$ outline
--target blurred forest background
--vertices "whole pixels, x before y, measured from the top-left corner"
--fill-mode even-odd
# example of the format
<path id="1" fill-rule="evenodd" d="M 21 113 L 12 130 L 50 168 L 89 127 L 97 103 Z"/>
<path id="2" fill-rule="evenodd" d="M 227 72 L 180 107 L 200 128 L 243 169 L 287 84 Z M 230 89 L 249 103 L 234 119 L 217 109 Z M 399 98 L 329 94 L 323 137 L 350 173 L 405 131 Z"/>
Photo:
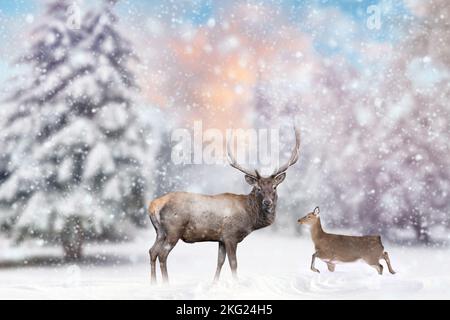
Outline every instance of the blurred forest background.
<path id="1" fill-rule="evenodd" d="M 352 230 L 357 233 L 380 233 L 394 243 L 436 245 L 449 241 L 450 213 L 450 2 L 443 0 L 405 1 L 202 1 L 65 1 L 25 1 L 13 0 L 0 3 L 0 81 L 0 239 L 13 239 L 18 244 L 29 239 L 39 239 L 44 244 L 61 244 L 68 259 L 79 258 L 85 241 L 124 241 L 132 238 L 135 229 L 150 225 L 145 210 L 149 200 L 166 192 L 180 190 L 209 193 L 250 191 L 241 174 L 229 167 L 220 165 L 174 165 L 170 160 L 172 148 L 171 133 L 174 128 L 192 128 L 194 121 L 201 120 L 204 128 L 282 128 L 283 158 L 289 155 L 293 139 L 290 127 L 295 116 L 302 133 L 300 162 L 290 169 L 286 181 L 280 188 L 275 232 L 297 229 L 295 220 L 319 204 L 327 228 Z"/>

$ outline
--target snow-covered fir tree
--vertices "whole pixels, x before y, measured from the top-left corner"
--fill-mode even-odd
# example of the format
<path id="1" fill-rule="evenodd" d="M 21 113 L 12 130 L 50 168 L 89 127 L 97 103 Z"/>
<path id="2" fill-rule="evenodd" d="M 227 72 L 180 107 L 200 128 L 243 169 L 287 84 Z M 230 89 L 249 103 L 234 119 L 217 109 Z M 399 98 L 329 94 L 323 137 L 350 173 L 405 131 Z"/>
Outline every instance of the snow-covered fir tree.
<path id="1" fill-rule="evenodd" d="M 144 164 L 148 155 L 148 141 L 146 133 L 137 116 L 138 110 L 133 100 L 137 88 L 129 64 L 136 59 L 130 44 L 116 28 L 117 17 L 111 12 L 116 1 L 104 1 L 101 7 L 90 11 L 82 17 L 80 28 L 75 28 L 69 23 L 67 15 L 71 1 L 49 1 L 44 24 L 34 29 L 32 42 L 27 53 L 19 60 L 30 67 L 29 84 L 17 89 L 11 100 L 14 102 L 7 112 L 7 118 L 1 131 L 1 147 L 3 152 L 1 172 L 0 201 L 3 207 L 11 206 L 13 214 L 1 217 L 2 228 L 17 237 L 36 236 L 55 241 L 62 240 L 67 257 L 76 257 L 80 255 L 82 235 L 90 237 L 124 237 L 129 221 L 139 222 L 143 211 L 147 180 L 152 172 L 144 172 Z"/>

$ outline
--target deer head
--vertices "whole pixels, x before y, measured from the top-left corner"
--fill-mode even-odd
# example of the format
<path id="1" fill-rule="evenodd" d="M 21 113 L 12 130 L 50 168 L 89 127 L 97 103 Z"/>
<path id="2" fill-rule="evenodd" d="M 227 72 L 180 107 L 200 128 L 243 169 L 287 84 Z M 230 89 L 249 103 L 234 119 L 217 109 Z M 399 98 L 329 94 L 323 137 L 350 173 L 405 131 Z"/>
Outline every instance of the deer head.
<path id="1" fill-rule="evenodd" d="M 308 213 L 307 215 L 300 219 L 298 221 L 299 224 L 312 225 L 316 223 L 318 221 L 319 217 L 320 210 L 319 207 L 316 207 L 313 212 Z"/>
<path id="2" fill-rule="evenodd" d="M 253 187 L 252 192 L 255 194 L 258 201 L 264 211 L 268 213 L 273 213 L 275 210 L 277 202 L 277 188 L 284 180 L 286 176 L 286 172 L 289 167 L 296 163 L 299 157 L 300 139 L 300 131 L 295 127 L 294 127 L 296 142 L 289 160 L 282 166 L 275 170 L 273 174 L 267 177 L 262 177 L 257 170 L 249 170 L 239 165 L 230 150 L 230 145 L 228 140 L 227 151 L 228 160 L 231 166 L 244 173 L 246 182 Z"/>

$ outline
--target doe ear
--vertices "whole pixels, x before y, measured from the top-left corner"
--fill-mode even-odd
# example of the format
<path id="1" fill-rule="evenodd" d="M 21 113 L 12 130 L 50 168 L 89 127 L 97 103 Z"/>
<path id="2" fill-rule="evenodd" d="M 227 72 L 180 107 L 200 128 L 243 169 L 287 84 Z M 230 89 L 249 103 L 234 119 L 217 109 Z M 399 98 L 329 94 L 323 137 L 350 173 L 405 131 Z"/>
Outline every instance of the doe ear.
<path id="1" fill-rule="evenodd" d="M 320 211 L 319 207 L 316 207 L 313 212 L 315 215 L 319 215 Z"/>
<path id="2" fill-rule="evenodd" d="M 286 177 L 286 173 L 284 172 L 274 177 L 273 185 L 277 186 L 284 181 L 285 177 Z"/>
<path id="3" fill-rule="evenodd" d="M 249 175 L 245 175 L 245 179 L 248 184 L 252 186 L 255 186 L 257 183 L 257 179 L 256 179 L 253 177 Z"/>

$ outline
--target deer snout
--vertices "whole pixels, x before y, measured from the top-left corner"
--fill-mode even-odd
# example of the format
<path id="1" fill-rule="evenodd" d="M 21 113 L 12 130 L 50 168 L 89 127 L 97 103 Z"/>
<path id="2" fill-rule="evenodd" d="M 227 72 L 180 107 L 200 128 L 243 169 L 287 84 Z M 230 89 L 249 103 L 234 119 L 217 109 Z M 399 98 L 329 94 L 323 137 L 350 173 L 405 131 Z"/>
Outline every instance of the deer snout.
<path id="1" fill-rule="evenodd" d="M 273 201 L 269 199 L 264 199 L 263 201 L 263 205 L 266 207 L 271 207 L 273 203 Z"/>

